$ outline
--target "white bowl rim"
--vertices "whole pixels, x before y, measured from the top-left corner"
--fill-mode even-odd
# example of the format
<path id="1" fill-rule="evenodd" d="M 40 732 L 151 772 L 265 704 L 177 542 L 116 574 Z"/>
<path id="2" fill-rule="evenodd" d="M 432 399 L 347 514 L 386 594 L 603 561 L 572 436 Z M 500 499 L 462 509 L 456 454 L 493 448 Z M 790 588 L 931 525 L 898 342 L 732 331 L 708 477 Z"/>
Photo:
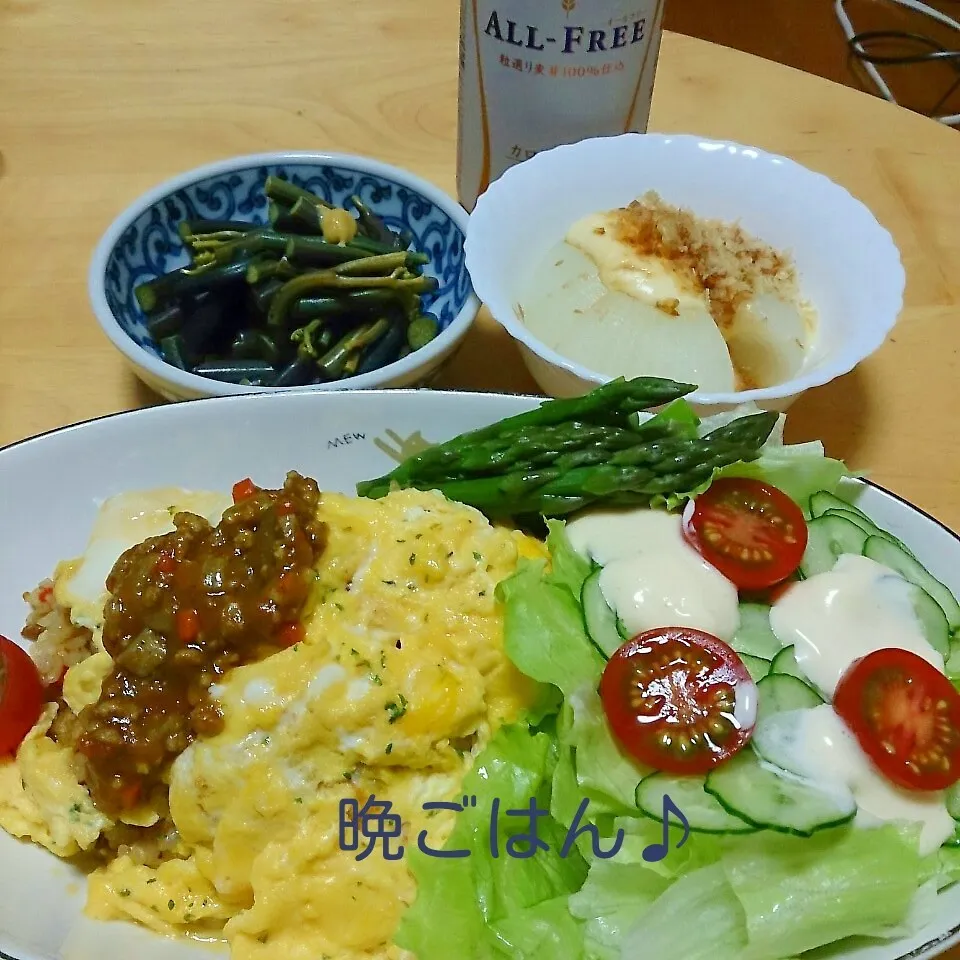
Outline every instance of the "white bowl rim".
<path id="1" fill-rule="evenodd" d="M 366 397 L 378 397 L 389 401 L 399 396 L 428 394 L 439 401 L 448 400 L 459 403 L 458 398 L 480 399 L 494 397 L 505 397 L 541 404 L 557 399 L 543 395 L 497 391 L 459 390 L 407 387 L 363 389 L 350 387 L 336 392 L 341 395 L 354 393 Z M 92 424 L 114 419 L 164 417 L 170 408 L 169 404 L 157 404 L 109 412 L 59 426 L 0 445 L 0 462 L 8 451 L 37 443 L 51 436 L 75 432 Z M 298 393 L 315 396 L 320 392 L 304 386 L 227 396 L 221 395 L 199 397 L 177 403 L 177 407 L 210 404 L 264 403 L 272 395 Z M 920 514 L 948 533 L 960 544 L 960 534 L 927 510 L 866 476 L 854 475 L 856 481 L 885 493 L 903 505 Z"/>
<path id="2" fill-rule="evenodd" d="M 465 243 L 469 218 L 465 209 L 448 194 L 432 183 L 405 169 L 359 154 L 305 151 L 271 151 L 229 157 L 181 172 L 140 195 L 115 218 L 96 244 L 88 270 L 88 297 L 100 327 L 116 348 L 136 367 L 144 368 L 154 377 L 190 393 L 217 396 L 230 396 L 307 390 L 317 392 L 382 387 L 383 381 L 412 375 L 452 348 L 469 328 L 481 308 L 473 284 L 464 305 L 446 328 L 429 344 L 384 367 L 340 381 L 292 387 L 246 386 L 224 382 L 187 372 L 165 362 L 138 345 L 122 328 L 106 300 L 104 279 L 106 264 L 115 246 L 128 227 L 149 208 L 173 192 L 210 177 L 252 167 L 296 163 L 338 166 L 391 179 L 421 194 L 450 217 L 464 235 L 464 270 L 467 264 Z"/>
<path id="3" fill-rule="evenodd" d="M 906 278 L 900 252 L 891 234 L 864 203 L 831 178 L 788 157 L 731 140 L 724 140 L 688 133 L 641 133 L 631 132 L 602 137 L 594 137 L 546 150 L 508 169 L 488 187 L 486 193 L 495 188 L 498 182 L 524 175 L 522 168 L 552 154 L 574 151 L 602 141 L 638 138 L 667 145 L 676 142 L 683 146 L 704 144 L 752 155 L 751 159 L 774 163 L 793 169 L 800 176 L 820 181 L 843 196 L 849 207 L 864 219 L 876 236 L 878 249 L 886 248 L 889 256 L 888 271 L 883 274 L 889 291 L 891 310 L 888 322 L 871 328 L 869 335 L 863 338 L 864 354 L 851 363 L 824 363 L 818 370 L 774 386 L 729 393 L 692 393 L 685 398 L 693 403 L 717 405 L 772 401 L 794 396 L 848 374 L 882 345 L 894 327 L 903 308 Z M 561 355 L 537 339 L 512 311 L 502 318 L 490 310 L 491 316 L 516 340 L 540 358 L 574 376 L 599 386 L 611 379 Z M 471 235 L 468 227 L 464 248 L 468 272 L 471 260 Z M 482 193 L 470 215 L 471 220 L 482 207 Z"/>

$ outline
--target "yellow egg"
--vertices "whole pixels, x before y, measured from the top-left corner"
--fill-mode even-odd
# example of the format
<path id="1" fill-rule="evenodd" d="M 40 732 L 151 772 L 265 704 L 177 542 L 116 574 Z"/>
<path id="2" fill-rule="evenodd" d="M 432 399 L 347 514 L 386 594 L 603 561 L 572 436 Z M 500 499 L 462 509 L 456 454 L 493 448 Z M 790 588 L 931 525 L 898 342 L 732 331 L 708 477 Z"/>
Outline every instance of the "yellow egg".
<path id="1" fill-rule="evenodd" d="M 169 776 L 169 816 L 177 835 L 176 858 L 150 867 L 126 852 L 92 873 L 87 912 L 98 919 L 129 919 L 161 932 L 227 938 L 234 960 L 402 960 L 406 955 L 391 944 L 396 925 L 416 892 L 405 859 L 387 860 L 379 852 L 362 860 L 339 843 L 343 804 L 387 803 L 399 825 L 398 844 L 414 848 L 422 830 L 435 848 L 443 844 L 456 822 L 452 811 L 429 817 L 424 802 L 454 799 L 473 760 L 500 724 L 516 718 L 534 696 L 533 684 L 514 668 L 503 651 L 502 616 L 495 599 L 496 584 L 514 571 L 520 556 L 547 556 L 541 544 L 435 493 L 402 490 L 377 501 L 324 493 L 318 511 L 329 532 L 301 642 L 266 659 L 233 669 L 210 689 L 224 716 L 221 733 L 194 741 L 175 761 Z M 11 765 L 0 767 L 0 825 L 65 855 L 90 846 L 111 823 L 100 815 L 73 771 L 70 750 L 47 737 L 43 726 Z M 73 607 L 73 617 L 95 629 L 101 625 L 106 576 L 120 552 L 140 540 L 172 529 L 172 512 L 187 508 L 215 522 L 229 500 L 218 495 L 157 490 L 120 496 L 104 504 L 84 555 L 58 572 L 57 600 Z M 71 668 L 64 679 L 64 700 L 76 712 L 96 700 L 111 659 L 101 650 Z M 159 812 L 146 808 L 125 820 L 148 828 Z"/>
<path id="2" fill-rule="evenodd" d="M 168 487 L 123 493 L 104 501 L 99 511 L 86 547 L 79 558 L 63 563 L 58 567 L 55 577 L 55 599 L 59 605 L 70 608 L 73 622 L 97 632 L 102 625 L 103 609 L 108 597 L 105 584 L 112 567 L 123 552 L 148 538 L 171 532 L 174 528 L 172 518 L 178 512 L 193 512 L 215 524 L 232 501 L 230 497 L 220 493 L 187 491 L 179 488 Z"/>

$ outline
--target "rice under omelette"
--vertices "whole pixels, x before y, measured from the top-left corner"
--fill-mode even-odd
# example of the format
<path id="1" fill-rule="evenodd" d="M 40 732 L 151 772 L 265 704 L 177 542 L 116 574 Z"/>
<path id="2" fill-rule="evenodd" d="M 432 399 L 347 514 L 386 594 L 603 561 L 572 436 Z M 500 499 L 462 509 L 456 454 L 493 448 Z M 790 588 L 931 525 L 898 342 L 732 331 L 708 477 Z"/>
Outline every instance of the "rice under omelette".
<path id="1" fill-rule="evenodd" d="M 402 817 L 402 843 L 409 849 L 424 830 L 432 847 L 442 846 L 455 823 L 455 813 L 422 810 L 424 802 L 454 799 L 473 759 L 501 724 L 517 718 L 534 695 L 533 685 L 514 668 L 502 650 L 502 620 L 494 598 L 496 584 L 514 572 L 519 556 L 547 556 L 541 544 L 435 492 L 396 491 L 377 501 L 323 492 L 316 514 L 327 530 L 298 642 L 261 660 L 230 669 L 210 688 L 224 720 L 218 733 L 196 739 L 172 761 L 163 793 L 118 816 L 96 806 L 73 748 L 55 738 L 56 724 L 96 702 L 113 663 L 102 642 L 106 574 L 126 547 L 173 529 L 172 516 L 189 510 L 215 523 L 230 500 L 217 494 L 165 489 L 120 495 L 104 504 L 83 557 L 59 564 L 50 583 L 39 591 L 46 624 L 61 620 L 67 643 L 61 698 L 49 705 L 12 760 L 0 761 L 0 826 L 57 854 L 89 865 L 87 912 L 95 918 L 134 920 L 160 933 L 224 938 L 236 960 L 365 960 L 411 956 L 390 943 L 398 922 L 417 892 L 405 858 L 389 860 L 378 849 L 363 860 L 340 844 L 340 801 L 380 798 Z M 59 669 L 41 640 L 34 655 L 43 673 Z"/>

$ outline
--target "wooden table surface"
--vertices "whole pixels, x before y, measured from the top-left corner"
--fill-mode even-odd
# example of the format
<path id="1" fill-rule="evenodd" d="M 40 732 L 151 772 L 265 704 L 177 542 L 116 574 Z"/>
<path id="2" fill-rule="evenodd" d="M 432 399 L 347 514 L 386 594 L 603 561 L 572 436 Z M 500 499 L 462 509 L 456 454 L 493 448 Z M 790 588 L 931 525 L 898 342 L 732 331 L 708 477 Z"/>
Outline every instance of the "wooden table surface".
<path id="1" fill-rule="evenodd" d="M 396 0 L 341 6 L 305 0 L 123 3 L 103 0 L 0 0 L 0 444 L 93 416 L 161 401 L 138 382 L 96 326 L 86 295 L 86 270 L 96 240 L 109 223 L 139 193 L 179 171 L 226 156 L 275 148 L 363 152 L 411 169 L 453 193 L 456 129 L 458 5 L 438 0 Z M 791 439 L 823 438 L 828 450 L 960 529 L 960 445 L 949 403 L 958 371 L 960 304 L 960 135 L 865 94 L 763 60 L 687 37 L 667 33 L 663 42 L 651 129 L 736 139 L 790 156 L 838 181 L 866 203 L 896 237 L 908 274 L 905 309 L 889 343 L 854 373 L 806 396 L 791 411 Z M 441 386 L 535 392 L 511 341 L 483 314 L 467 344 L 444 375 Z"/>

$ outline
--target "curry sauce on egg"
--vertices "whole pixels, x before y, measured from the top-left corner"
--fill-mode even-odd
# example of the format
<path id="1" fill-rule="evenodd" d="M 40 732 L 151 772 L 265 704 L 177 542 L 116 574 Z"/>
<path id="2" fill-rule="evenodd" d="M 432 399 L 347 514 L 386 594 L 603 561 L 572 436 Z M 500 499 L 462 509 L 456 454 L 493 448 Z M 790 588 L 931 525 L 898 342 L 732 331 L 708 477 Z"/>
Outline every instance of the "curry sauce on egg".
<path id="1" fill-rule="evenodd" d="M 281 517 L 296 566 L 272 550 L 251 575 L 265 612 L 248 599 L 243 622 L 258 623 L 234 645 L 227 643 L 228 601 L 202 605 L 223 582 L 194 570 L 177 596 L 189 597 L 198 616 L 178 650 L 204 647 L 204 636 L 217 636 L 190 680 L 174 679 L 179 698 L 167 716 L 152 700 L 150 730 L 176 717 L 158 763 L 133 778 L 143 786 L 135 795 L 106 797 L 102 778 L 91 774 L 89 749 L 98 708 L 111 704 L 106 731 L 130 740 L 138 727 L 121 722 L 126 670 L 110 617 L 131 616 L 130 601 L 110 590 L 102 638 L 63 677 L 63 693 L 9 763 L 0 762 L 0 825 L 63 856 L 94 851 L 102 863 L 90 874 L 87 910 L 95 918 L 134 920 L 157 931 L 226 939 L 234 959 L 351 960 L 408 956 L 390 943 L 397 924 L 417 892 L 405 858 L 387 859 L 381 845 L 360 860 L 357 849 L 343 849 L 343 809 L 385 800 L 402 827 L 392 846 L 413 850 L 422 831 L 433 848 L 441 847 L 454 826 L 455 813 L 423 810 L 424 802 L 455 799 L 473 759 L 501 724 L 517 718 L 534 696 L 533 684 L 513 667 L 503 651 L 502 620 L 494 595 L 496 584 L 513 573 L 520 555 L 547 556 L 542 545 L 438 494 L 404 489 L 374 501 L 318 491 L 315 500 L 301 487 L 296 509 Z M 293 606 L 266 601 L 290 568 L 308 588 L 291 592 Z M 183 528 L 182 522 L 134 555 L 156 560 Z M 151 621 L 150 629 L 170 641 L 178 635 L 176 610 L 170 621 Z M 246 549 L 234 539 L 229 553 L 238 564 Z M 129 772 L 114 761 L 104 768 L 112 777 Z M 242 651 L 216 667 L 223 650 Z M 221 525 L 200 528 L 207 542 Z M 147 673 L 141 679 L 152 691 L 157 676 Z"/>

